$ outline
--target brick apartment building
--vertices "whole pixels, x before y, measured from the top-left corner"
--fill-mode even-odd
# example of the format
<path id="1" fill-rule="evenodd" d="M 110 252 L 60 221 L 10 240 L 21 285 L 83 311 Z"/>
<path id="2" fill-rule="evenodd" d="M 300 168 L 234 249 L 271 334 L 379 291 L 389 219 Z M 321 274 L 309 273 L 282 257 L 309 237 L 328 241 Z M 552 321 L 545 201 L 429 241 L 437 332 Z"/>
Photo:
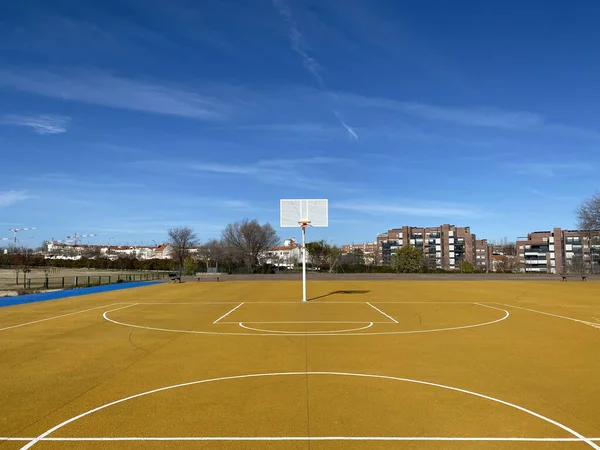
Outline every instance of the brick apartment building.
<path id="1" fill-rule="evenodd" d="M 380 264 L 380 253 L 378 247 L 378 242 L 365 242 L 367 243 L 352 244 L 342 245 L 341 252 L 342 250 L 342 254 L 349 254 L 356 250 L 362 251 L 366 261 L 371 264 L 375 263 L 376 264 Z"/>
<path id="2" fill-rule="evenodd" d="M 430 227 L 422 228 L 418 227 L 404 226 L 390 230 L 377 236 L 377 243 L 381 253 L 382 263 L 386 265 L 391 264 L 393 253 L 400 247 L 410 245 L 421 249 L 428 260 L 430 268 L 439 268 L 450 270 L 459 269 L 461 262 L 469 262 L 478 267 L 490 268 L 491 252 L 486 240 L 477 240 L 475 234 L 471 233 L 470 227 L 457 227 L 453 225 L 444 224 L 438 227 Z M 477 252 L 478 247 L 484 251 Z"/>
<path id="3" fill-rule="evenodd" d="M 475 239 L 475 253 L 473 263 L 474 267 L 481 271 L 493 271 L 493 246 L 489 244 L 486 239 Z"/>
<path id="4" fill-rule="evenodd" d="M 526 238 L 517 238 L 517 257 L 521 272 L 555 273 L 569 272 L 580 273 L 600 273 L 600 231 L 578 230 L 563 230 L 555 227 L 552 231 L 537 231 L 528 234 Z"/>

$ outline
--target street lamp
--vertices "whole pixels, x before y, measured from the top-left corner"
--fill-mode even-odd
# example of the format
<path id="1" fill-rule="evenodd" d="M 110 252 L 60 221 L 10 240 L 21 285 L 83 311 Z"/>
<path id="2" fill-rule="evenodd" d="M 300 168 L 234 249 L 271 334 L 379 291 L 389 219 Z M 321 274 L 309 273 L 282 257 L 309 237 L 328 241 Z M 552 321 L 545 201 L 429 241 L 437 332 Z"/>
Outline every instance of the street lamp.
<path id="1" fill-rule="evenodd" d="M 113 238 L 115 237 L 109 237 L 108 241 L 108 245 L 110 248 L 110 244 L 111 240 L 115 239 Z"/>

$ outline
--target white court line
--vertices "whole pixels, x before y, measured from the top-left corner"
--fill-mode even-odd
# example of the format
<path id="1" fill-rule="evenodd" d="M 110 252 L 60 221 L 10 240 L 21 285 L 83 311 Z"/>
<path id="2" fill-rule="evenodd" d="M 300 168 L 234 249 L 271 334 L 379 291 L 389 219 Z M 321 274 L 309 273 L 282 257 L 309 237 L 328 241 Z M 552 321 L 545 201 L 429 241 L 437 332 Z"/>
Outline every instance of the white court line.
<path id="1" fill-rule="evenodd" d="M 377 311 L 397 324 L 398 322 L 398 321 L 394 319 L 394 318 L 380 310 L 380 309 L 372 305 L 371 303 L 367 302 L 365 303 Z"/>
<path id="2" fill-rule="evenodd" d="M 564 319 L 585 324 L 595 326 L 593 327 L 598 327 L 598 323 L 577 319 L 570 317 L 549 313 L 522 307 L 496 302 L 494 302 L 501 305 L 536 313 Z"/>
<path id="3" fill-rule="evenodd" d="M 107 318 L 104 315 L 108 313 L 128 308 L 134 306 L 138 305 L 138 303 L 131 303 L 133 304 L 128 304 L 125 306 L 124 306 L 114 309 L 107 311 L 106 310 L 104 314 L 103 313 L 103 317 Z"/>
<path id="4" fill-rule="evenodd" d="M 249 324 L 364 324 L 370 322 L 364 321 L 245 321 L 242 323 Z M 236 321 L 237 322 L 220 322 L 220 324 L 233 324 L 237 325 L 240 323 Z M 374 321 L 373 324 L 391 324 L 387 321 L 381 322 Z"/>
<path id="5" fill-rule="evenodd" d="M 216 320 L 212 323 L 214 324 L 218 323 L 220 320 L 226 317 L 232 313 L 244 304 L 244 302 L 241 303 Z"/>
<path id="6" fill-rule="evenodd" d="M 0 331 L 16 328 L 20 327 L 34 324 L 59 318 L 65 317 L 90 311 L 103 308 L 106 308 L 120 303 L 111 304 L 100 306 L 88 309 L 60 315 L 47 318 L 29 322 L 11 326 L 3 328 L 0 328 Z"/>
<path id="7" fill-rule="evenodd" d="M 237 300 L 234 302 L 140 302 L 137 304 L 144 305 L 196 305 L 200 306 L 205 305 L 221 305 L 234 304 L 238 304 Z"/>
<path id="8" fill-rule="evenodd" d="M 412 302 L 408 301 L 374 301 L 374 303 L 381 304 L 473 304 L 473 301 L 416 301 Z M 322 300 L 317 302 L 308 300 L 312 305 L 327 304 L 325 305 L 340 304 L 360 304 L 364 302 L 356 301 L 351 302 L 347 301 L 326 301 Z M 245 303 L 254 304 L 303 304 L 299 301 L 248 301 Z"/>
<path id="9" fill-rule="evenodd" d="M 576 431 L 561 423 L 521 406 L 493 397 L 472 391 L 451 386 L 419 380 L 389 376 L 369 374 L 338 372 L 314 372 L 304 371 L 302 372 L 284 372 L 238 375 L 201 380 L 178 384 L 155 389 L 136 394 L 96 407 L 64 421 L 47 430 L 21 447 L 21 450 L 27 450 L 56 431 L 82 418 L 115 405 L 134 399 L 156 393 L 178 388 L 222 381 L 282 376 L 300 376 L 305 377 L 309 375 L 342 376 L 347 377 L 368 378 L 398 381 L 440 388 L 473 396 L 511 407 L 551 424 L 565 431 L 575 437 L 580 441 L 595 449 L 600 450 L 599 446 Z"/>
<path id="10" fill-rule="evenodd" d="M 245 326 L 243 322 L 239 322 L 239 326 L 248 330 L 261 332 L 266 333 L 273 333 L 289 335 L 307 335 L 314 334 L 321 335 L 319 334 L 339 333 L 343 333 L 362 330 L 369 328 L 373 326 L 373 322 L 369 322 L 366 326 L 357 328 L 336 330 L 314 331 L 299 331 L 277 330 L 272 330 L 256 328 Z"/>
<path id="11" fill-rule="evenodd" d="M 536 437 L 457 437 L 431 436 L 265 436 L 231 437 L 227 436 L 203 437 L 190 436 L 158 437 L 47 437 L 39 440 L 42 441 L 74 442 L 83 441 L 460 441 L 501 441 L 524 442 L 581 442 L 580 438 L 558 438 Z M 0 442 L 5 441 L 30 441 L 36 438 L 30 437 L 0 437 Z M 595 441 L 600 442 L 600 438 L 588 438 L 589 441 Z"/>
<path id="12" fill-rule="evenodd" d="M 238 302 L 223 302 L 216 301 L 212 302 L 141 302 L 138 304 L 149 305 L 215 305 L 238 304 Z M 421 301 L 416 302 L 388 301 L 376 301 L 373 303 L 382 304 L 472 304 L 475 302 L 455 301 L 429 301 L 425 302 Z M 246 301 L 243 303 L 252 304 L 302 304 L 302 301 Z M 358 301 L 351 302 L 343 301 L 326 301 L 312 302 L 308 301 L 313 305 L 323 305 L 346 304 L 360 304 L 365 303 Z M 495 302 L 480 302 L 483 303 L 497 303 Z"/>

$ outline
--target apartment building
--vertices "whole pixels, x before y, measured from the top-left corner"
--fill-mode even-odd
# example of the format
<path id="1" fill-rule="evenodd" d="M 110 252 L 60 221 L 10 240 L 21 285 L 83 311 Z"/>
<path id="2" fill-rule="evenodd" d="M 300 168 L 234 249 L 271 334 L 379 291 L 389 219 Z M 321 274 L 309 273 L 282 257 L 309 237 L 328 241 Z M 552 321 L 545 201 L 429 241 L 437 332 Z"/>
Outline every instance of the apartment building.
<path id="1" fill-rule="evenodd" d="M 524 272 L 551 273 L 600 273 L 600 230 L 595 231 L 587 230 L 564 230 L 555 227 L 552 231 L 536 231 L 528 234 L 527 237 L 519 238 L 516 243 L 517 247 L 517 254 L 520 271 Z"/>
<path id="2" fill-rule="evenodd" d="M 378 244 L 378 242 L 365 242 L 367 243 L 352 244 L 342 245 L 341 252 L 342 250 L 342 254 L 349 254 L 357 250 L 362 251 L 366 262 L 370 264 L 379 264 L 381 259 Z"/>
<path id="3" fill-rule="evenodd" d="M 390 230 L 377 236 L 377 242 L 381 255 L 382 263 L 386 265 L 391 264 L 392 256 L 397 249 L 403 246 L 410 245 L 421 249 L 428 260 L 430 268 L 439 268 L 447 270 L 453 270 L 459 268 L 462 262 L 469 262 L 474 264 L 476 252 L 476 235 L 471 233 L 470 227 L 458 227 L 448 224 L 444 224 L 437 227 L 420 227 L 404 226 Z M 487 251 L 481 254 L 486 256 L 485 263 L 489 267 L 490 256 Z"/>
<path id="4" fill-rule="evenodd" d="M 481 271 L 493 271 L 493 246 L 489 244 L 486 239 L 475 239 L 475 253 L 474 257 L 473 264 L 475 268 Z"/>

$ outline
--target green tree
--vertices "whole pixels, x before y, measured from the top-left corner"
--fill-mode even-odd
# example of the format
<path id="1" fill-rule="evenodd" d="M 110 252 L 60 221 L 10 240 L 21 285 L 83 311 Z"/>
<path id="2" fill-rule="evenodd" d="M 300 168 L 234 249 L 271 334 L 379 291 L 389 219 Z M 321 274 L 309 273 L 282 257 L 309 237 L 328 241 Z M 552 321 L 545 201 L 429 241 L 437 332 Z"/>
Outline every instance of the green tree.
<path id="1" fill-rule="evenodd" d="M 198 261 L 193 258 L 188 256 L 185 260 L 184 263 L 184 274 L 187 276 L 192 276 L 196 274 L 198 270 Z"/>
<path id="2" fill-rule="evenodd" d="M 339 258 L 341 254 L 341 250 L 338 246 L 332 245 L 334 246 L 330 246 L 329 251 L 327 258 L 330 267 L 329 271 L 332 272 L 334 271 L 334 265 L 335 265 L 337 261 L 339 264 L 338 258 Z"/>
<path id="3" fill-rule="evenodd" d="M 421 250 L 412 246 L 404 246 L 396 250 L 396 252 L 392 257 L 392 265 L 397 273 L 413 273 L 422 271 L 423 254 Z"/>
<path id="4" fill-rule="evenodd" d="M 465 261 L 460 264 L 460 269 L 462 273 L 473 273 L 474 271 L 474 267 L 472 263 Z"/>
<path id="5" fill-rule="evenodd" d="M 321 241 L 316 241 L 307 243 L 306 246 L 308 252 L 308 256 L 313 265 L 320 269 L 328 262 L 328 258 L 331 251 L 331 246 L 323 240 L 319 240 Z"/>

